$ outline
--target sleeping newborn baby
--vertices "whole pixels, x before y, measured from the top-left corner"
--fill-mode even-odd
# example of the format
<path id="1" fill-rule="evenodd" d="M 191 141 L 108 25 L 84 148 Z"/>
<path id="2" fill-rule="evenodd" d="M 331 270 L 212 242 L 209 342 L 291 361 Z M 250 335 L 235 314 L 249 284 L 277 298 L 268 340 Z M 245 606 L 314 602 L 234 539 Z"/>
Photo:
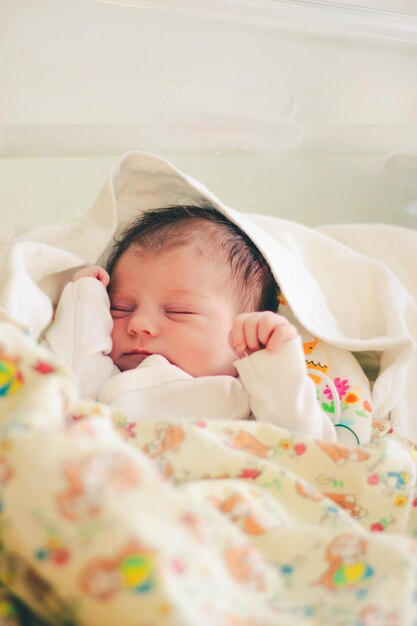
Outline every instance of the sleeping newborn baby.
<path id="1" fill-rule="evenodd" d="M 268 264 L 248 236 L 212 206 L 178 206 L 147 211 L 126 229 L 115 245 L 107 267 L 89 266 L 76 272 L 63 291 L 55 316 L 44 342 L 58 357 L 66 361 L 78 375 L 82 395 L 120 408 L 132 420 L 152 418 L 256 419 L 320 438 L 343 441 L 354 444 L 368 440 L 370 432 L 370 414 L 341 416 L 317 399 L 317 384 L 327 380 L 327 398 L 340 406 L 341 389 L 330 380 L 341 381 L 341 372 L 349 372 L 350 385 L 354 380 L 363 397 L 369 398 L 367 379 L 352 354 L 322 343 L 320 361 L 332 365 L 309 371 L 305 365 L 311 343 L 303 340 L 295 325 L 278 313 L 279 289 Z"/>

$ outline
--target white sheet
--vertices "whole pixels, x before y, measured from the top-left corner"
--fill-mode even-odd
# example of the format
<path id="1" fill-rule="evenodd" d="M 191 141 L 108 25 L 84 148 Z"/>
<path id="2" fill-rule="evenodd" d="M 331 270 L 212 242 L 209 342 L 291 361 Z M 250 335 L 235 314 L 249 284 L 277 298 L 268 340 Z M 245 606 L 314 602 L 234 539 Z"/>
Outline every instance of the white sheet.
<path id="1" fill-rule="evenodd" d="M 114 165 L 102 190 L 93 206 L 78 224 L 49 227 L 17 232 L 4 236 L 2 245 L 3 269 L 0 285 L 0 304 L 17 320 L 27 325 L 34 336 L 39 336 L 51 319 L 54 303 L 73 268 L 85 263 L 105 262 L 113 235 L 141 211 L 160 206 L 184 203 L 210 202 L 248 233 L 268 260 L 291 308 L 300 322 L 309 332 L 334 345 L 354 351 L 381 350 L 381 368 L 373 389 L 373 404 L 375 417 L 390 415 L 406 436 L 417 440 L 417 421 L 414 417 L 415 387 L 417 376 L 416 342 L 417 338 L 417 313 L 415 271 L 417 260 L 416 232 L 395 227 L 345 226 L 320 228 L 322 232 L 274 217 L 241 214 L 224 205 L 198 182 L 186 176 L 165 160 L 147 153 L 133 152 L 124 156 Z"/>

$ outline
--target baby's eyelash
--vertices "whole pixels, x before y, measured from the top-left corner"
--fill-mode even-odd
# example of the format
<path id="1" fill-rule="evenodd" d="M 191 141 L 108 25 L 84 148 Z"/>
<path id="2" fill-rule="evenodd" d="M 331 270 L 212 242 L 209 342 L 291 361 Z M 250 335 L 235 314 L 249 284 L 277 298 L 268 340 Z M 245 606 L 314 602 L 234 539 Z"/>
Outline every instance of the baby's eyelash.
<path id="1" fill-rule="evenodd" d="M 193 311 L 188 310 L 172 309 L 167 309 L 166 312 L 167 314 L 171 314 L 188 315 L 192 315 L 196 313 Z"/>
<path id="2" fill-rule="evenodd" d="M 113 317 L 122 317 L 130 314 L 132 310 L 133 309 L 131 309 L 127 307 L 111 306 L 110 308 L 110 312 Z"/>

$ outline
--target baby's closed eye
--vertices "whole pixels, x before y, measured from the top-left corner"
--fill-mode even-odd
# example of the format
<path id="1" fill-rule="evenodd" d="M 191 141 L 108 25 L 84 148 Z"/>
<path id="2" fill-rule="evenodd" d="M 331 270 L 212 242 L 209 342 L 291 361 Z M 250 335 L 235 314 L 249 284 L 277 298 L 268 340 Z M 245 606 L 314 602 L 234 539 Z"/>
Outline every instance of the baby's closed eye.
<path id="1" fill-rule="evenodd" d="M 193 310 L 191 310 L 183 308 L 177 307 L 179 308 L 166 308 L 165 310 L 165 314 L 169 316 L 187 316 L 194 315 L 197 313 Z"/>
<path id="2" fill-rule="evenodd" d="M 129 315 L 133 310 L 131 307 L 114 305 L 111 305 L 110 310 L 111 316 L 116 319 L 124 317 Z"/>

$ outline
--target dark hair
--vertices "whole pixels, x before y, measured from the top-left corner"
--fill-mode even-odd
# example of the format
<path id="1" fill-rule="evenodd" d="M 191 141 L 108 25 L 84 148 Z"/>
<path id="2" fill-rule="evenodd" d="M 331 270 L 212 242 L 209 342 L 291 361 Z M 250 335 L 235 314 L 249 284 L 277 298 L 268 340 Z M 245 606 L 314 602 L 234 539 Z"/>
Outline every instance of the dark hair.
<path id="1" fill-rule="evenodd" d="M 228 263 L 230 269 L 232 285 L 240 306 L 240 311 L 261 311 L 266 310 L 277 311 L 279 302 L 279 288 L 266 261 L 249 237 L 218 210 L 210 205 L 206 204 L 201 206 L 191 205 L 178 205 L 146 211 L 123 231 L 113 247 L 107 266 L 107 270 L 111 276 L 118 261 L 125 251 L 132 247 L 138 248 L 145 253 L 165 250 L 174 247 L 189 244 L 190 235 L 209 242 L 212 255 L 217 258 L 220 253 Z"/>

